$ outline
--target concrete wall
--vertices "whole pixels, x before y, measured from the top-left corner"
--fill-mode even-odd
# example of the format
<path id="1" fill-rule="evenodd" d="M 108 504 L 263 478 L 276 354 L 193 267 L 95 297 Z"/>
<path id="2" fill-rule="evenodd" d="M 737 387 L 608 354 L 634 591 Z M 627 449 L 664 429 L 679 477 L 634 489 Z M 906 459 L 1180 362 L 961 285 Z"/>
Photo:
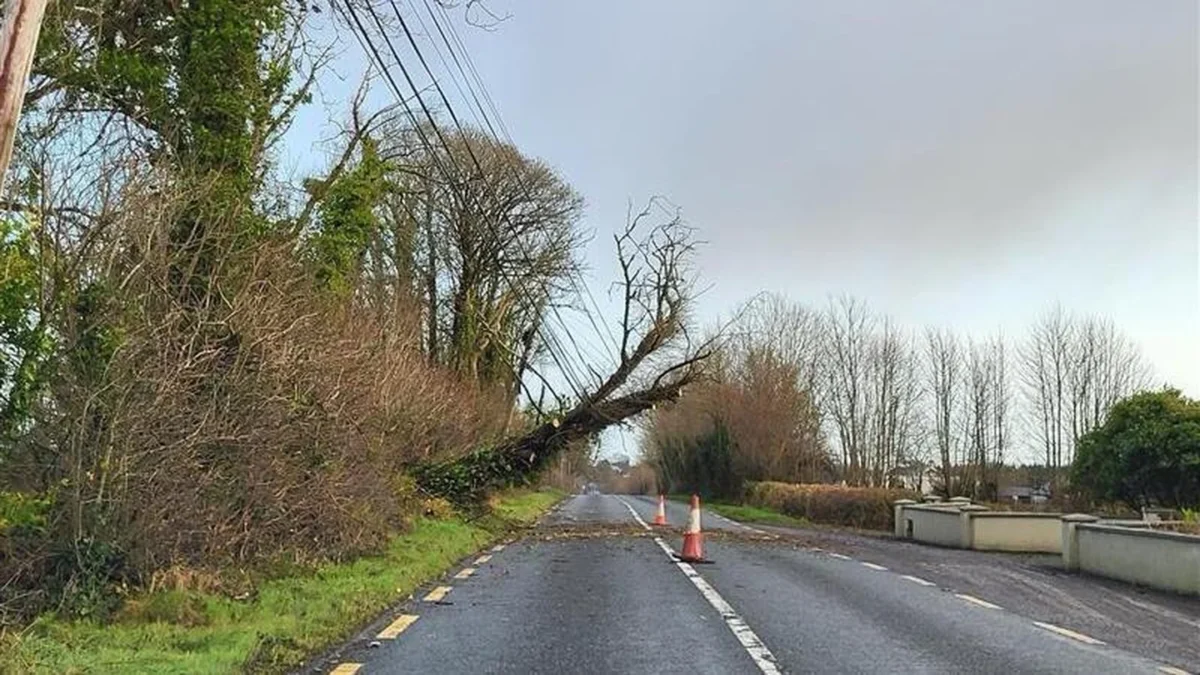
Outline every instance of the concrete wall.
<path id="1" fill-rule="evenodd" d="M 1062 547 L 1060 513 L 996 512 L 968 502 L 944 503 L 922 504 L 900 503 L 896 504 L 896 536 L 922 542 L 951 547 L 995 551 L 1061 553 Z"/>
<path id="2" fill-rule="evenodd" d="M 972 549 L 989 551 L 1030 552 L 1052 553 L 1057 554 L 1062 552 L 1062 543 L 1060 514 L 1013 512 L 987 512 L 963 513 L 970 520 Z"/>
<path id="3" fill-rule="evenodd" d="M 903 508 L 902 517 L 905 522 L 905 535 L 918 541 L 951 547 L 963 547 L 960 513 L 957 507 L 939 506 L 911 505 Z"/>
<path id="4" fill-rule="evenodd" d="M 1159 589 L 1200 596 L 1200 536 L 1143 529 L 1134 529 L 1096 524 L 1079 523 L 1073 530 L 1077 552 L 1077 561 L 1067 561 L 1067 567 L 1101 576 L 1118 579 Z"/>

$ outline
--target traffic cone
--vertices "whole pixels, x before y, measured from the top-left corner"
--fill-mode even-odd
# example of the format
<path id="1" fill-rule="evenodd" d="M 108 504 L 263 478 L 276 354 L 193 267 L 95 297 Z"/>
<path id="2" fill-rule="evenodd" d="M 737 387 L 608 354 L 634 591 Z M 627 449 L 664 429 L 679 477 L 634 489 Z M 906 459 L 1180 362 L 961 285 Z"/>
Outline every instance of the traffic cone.
<path id="1" fill-rule="evenodd" d="M 664 526 L 668 525 L 665 513 L 665 497 L 660 494 L 657 512 L 653 521 L 653 525 L 658 526 Z"/>
<path id="2" fill-rule="evenodd" d="M 679 557 L 682 561 L 695 563 L 706 562 L 703 554 L 702 535 L 700 521 L 700 504 L 698 495 L 693 494 L 691 504 L 688 527 L 684 534 L 682 551 Z"/>

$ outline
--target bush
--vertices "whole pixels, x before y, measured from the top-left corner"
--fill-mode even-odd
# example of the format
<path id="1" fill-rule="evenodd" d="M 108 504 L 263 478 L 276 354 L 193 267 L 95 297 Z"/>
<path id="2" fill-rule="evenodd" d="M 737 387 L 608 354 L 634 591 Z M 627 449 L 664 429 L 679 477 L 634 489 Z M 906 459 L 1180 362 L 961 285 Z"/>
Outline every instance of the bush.
<path id="1" fill-rule="evenodd" d="M 711 430 L 694 437 L 678 437 L 661 441 L 657 448 L 656 466 L 658 474 L 658 484 L 667 491 L 673 493 L 696 493 L 707 500 L 736 498 L 742 492 L 744 483 L 743 476 L 735 465 L 736 448 L 727 426 L 721 419 L 713 419 Z"/>
<path id="2" fill-rule="evenodd" d="M 1144 506 L 1190 507 L 1200 504 L 1200 402 L 1186 398 L 1177 390 L 1138 393 L 1119 402 L 1108 412 L 1103 425 L 1079 439 L 1071 477 L 1072 486 L 1093 500 L 1120 501 L 1135 509 Z"/>
<path id="3" fill-rule="evenodd" d="M 396 481 L 415 463 L 457 457 L 500 436 L 509 418 L 504 392 L 476 384 L 432 363 L 422 351 L 420 312 L 400 299 L 388 312 L 378 312 L 322 290 L 293 253 L 294 242 L 269 240 L 238 246 L 234 223 L 215 218 L 206 224 L 215 244 L 236 252 L 205 275 L 210 294 L 201 299 L 178 289 L 177 270 L 192 268 L 190 249 L 168 246 L 176 201 L 169 197 L 137 196 L 114 219 L 113 263 L 63 305 L 55 368 L 24 435 L 5 448 L 0 466 L 0 525 L 9 530 L 0 559 L 0 610 L 30 615 L 51 607 L 73 616 L 102 617 L 112 609 L 123 586 L 142 586 L 159 572 L 177 566 L 198 570 L 251 569 L 285 559 L 307 564 L 381 550 L 421 509 L 414 487 Z M 42 530 L 36 541 L 17 540 L 17 531 Z"/>
<path id="4" fill-rule="evenodd" d="M 820 484 L 795 484 L 776 482 L 754 482 L 748 484 L 745 497 L 746 503 L 753 506 L 774 510 L 794 517 L 806 519 L 813 522 L 847 526 L 861 529 L 890 530 L 893 525 L 893 503 L 900 499 L 916 499 L 920 496 L 913 491 L 881 488 L 848 487 Z"/>

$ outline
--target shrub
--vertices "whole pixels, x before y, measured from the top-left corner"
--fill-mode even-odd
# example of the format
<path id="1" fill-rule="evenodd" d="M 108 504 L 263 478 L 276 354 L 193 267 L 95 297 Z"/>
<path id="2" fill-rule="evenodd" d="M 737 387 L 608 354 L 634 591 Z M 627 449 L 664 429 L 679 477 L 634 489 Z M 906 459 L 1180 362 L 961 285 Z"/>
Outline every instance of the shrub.
<path id="1" fill-rule="evenodd" d="M 214 244 L 234 252 L 204 275 L 209 291 L 202 297 L 179 289 L 178 270 L 192 268 L 190 249 L 168 245 L 177 200 L 139 195 L 112 222 L 114 262 L 61 307 L 57 365 L 25 434 L 6 450 L 0 466 L 0 519 L 9 530 L 0 559 L 0 611 L 32 614 L 51 607 L 74 616 L 102 617 L 115 607 L 121 587 L 145 585 L 157 573 L 176 566 L 195 570 L 250 569 L 284 559 L 306 564 L 380 550 L 422 508 L 414 486 L 396 483 L 412 464 L 458 456 L 501 435 L 510 411 L 503 392 L 467 380 L 431 362 L 422 351 L 420 313 L 403 299 L 383 313 L 322 290 L 293 253 L 294 242 L 268 240 L 244 246 L 234 228 L 217 217 L 207 224 Z M 16 530 L 42 530 L 37 541 L 17 540 Z M 54 495 L 50 500 L 20 495 Z"/>
<path id="2" fill-rule="evenodd" d="M 820 484 L 795 484 L 776 482 L 754 482 L 748 484 L 744 501 L 753 506 L 774 510 L 794 517 L 806 519 L 813 522 L 840 525 L 863 529 L 888 530 L 893 526 L 893 501 L 920 497 L 912 491 L 883 488 L 848 487 Z"/>
<path id="3" fill-rule="evenodd" d="M 1119 402 L 1108 412 L 1103 425 L 1080 438 L 1072 468 L 1071 485 L 1095 500 L 1121 501 L 1135 509 L 1144 506 L 1188 507 L 1200 501 L 1200 402 L 1183 396 L 1178 390 L 1167 390 L 1138 393 Z"/>
<path id="4" fill-rule="evenodd" d="M 46 524 L 46 514 L 50 506 L 50 499 L 29 493 L 6 491 L 0 491 L 0 536 L 16 530 L 42 531 Z"/>

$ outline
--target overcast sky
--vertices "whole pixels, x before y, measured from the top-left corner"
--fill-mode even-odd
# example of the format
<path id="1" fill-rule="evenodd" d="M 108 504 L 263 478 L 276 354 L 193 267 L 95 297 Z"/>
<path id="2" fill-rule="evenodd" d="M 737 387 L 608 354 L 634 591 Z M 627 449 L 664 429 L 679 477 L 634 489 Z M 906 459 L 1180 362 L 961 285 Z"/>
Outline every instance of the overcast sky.
<path id="1" fill-rule="evenodd" d="M 701 316 L 713 318 L 763 289 L 819 305 L 834 293 L 853 293 L 908 326 L 943 325 L 977 336 L 998 330 L 1014 337 L 1056 301 L 1071 310 L 1108 316 L 1141 345 L 1159 378 L 1200 397 L 1200 283 L 1198 239 L 1198 0 L 876 0 L 721 2 L 710 0 L 525 1 L 490 0 L 489 7 L 512 17 L 490 31 L 459 27 L 477 66 L 518 146 L 556 166 L 589 202 L 585 225 L 598 233 L 588 252 L 597 288 L 605 288 L 612 272 L 611 232 L 622 225 L 628 204 L 658 194 L 669 196 L 708 242 L 699 261 L 709 292 L 702 301 Z M 340 116 L 346 93 L 365 67 L 355 49 L 338 62 L 347 81 L 323 83 L 322 101 Z M 302 165 L 318 121 L 328 111 L 308 112 L 287 150 Z"/>

